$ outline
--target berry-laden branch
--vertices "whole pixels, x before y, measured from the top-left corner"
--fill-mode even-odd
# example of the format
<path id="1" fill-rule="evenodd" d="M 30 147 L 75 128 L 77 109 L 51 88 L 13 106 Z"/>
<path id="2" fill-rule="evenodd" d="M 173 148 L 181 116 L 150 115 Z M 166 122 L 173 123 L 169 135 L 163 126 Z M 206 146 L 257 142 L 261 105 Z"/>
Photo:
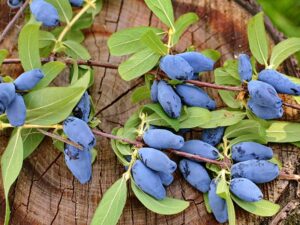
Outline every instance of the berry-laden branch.
<path id="1" fill-rule="evenodd" d="M 12 28 L 18 19 L 22 14 L 26 8 L 29 4 L 30 0 L 26 0 L 22 6 L 20 8 L 13 18 L 7 25 L 3 31 L 0 36 L 0 44 L 4 39 L 5 37 Z"/>

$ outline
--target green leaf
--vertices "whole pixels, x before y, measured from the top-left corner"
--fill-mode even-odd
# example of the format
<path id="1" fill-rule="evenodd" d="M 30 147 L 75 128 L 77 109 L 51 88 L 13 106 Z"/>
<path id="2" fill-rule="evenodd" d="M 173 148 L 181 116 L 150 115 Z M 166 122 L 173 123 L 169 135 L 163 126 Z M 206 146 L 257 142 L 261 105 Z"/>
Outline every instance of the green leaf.
<path id="1" fill-rule="evenodd" d="M 233 125 L 226 128 L 224 135 L 224 137 L 229 138 L 238 137 L 245 134 L 254 134 L 258 136 L 259 137 L 264 137 L 266 136 L 266 132 L 265 128 L 261 126 L 261 125 L 258 121 L 247 119 L 249 120 L 243 120 L 238 123 Z"/>
<path id="2" fill-rule="evenodd" d="M 206 209 L 208 213 L 212 213 L 212 211 L 210 205 L 209 206 L 208 192 L 204 193 L 203 192 L 203 197 Z"/>
<path id="3" fill-rule="evenodd" d="M 45 76 L 44 77 L 35 87 L 34 90 L 40 89 L 48 86 L 63 70 L 66 66 L 64 63 L 60 62 L 51 62 L 47 63 L 42 66 L 42 70 Z"/>
<path id="4" fill-rule="evenodd" d="M 16 128 L 13 132 L 10 139 L 5 151 L 4 152 L 1 158 L 1 162 L 2 176 L 3 182 L 4 192 L 6 203 L 5 221 L 5 225 L 9 225 L 10 212 L 9 201 L 8 197 L 10 188 L 17 178 L 21 170 L 23 162 L 23 146 L 21 134 L 21 128 Z"/>
<path id="5" fill-rule="evenodd" d="M 196 107 L 188 107 L 187 109 L 187 113 L 188 115 L 186 119 L 182 121 L 180 121 L 180 129 L 187 128 L 201 127 L 201 125 L 206 124 L 211 118 L 211 112 L 208 110 L 204 108 Z"/>
<path id="6" fill-rule="evenodd" d="M 114 225 L 118 223 L 118 221 L 122 214 L 123 209 L 125 205 L 127 197 L 127 191 L 126 180 L 124 176 L 118 180 L 108 189 L 104 195 L 93 216 L 93 218 L 90 225 Z"/>
<path id="7" fill-rule="evenodd" d="M 174 27 L 175 27 L 175 31 L 172 36 L 172 45 L 175 45 L 180 39 L 180 38 L 184 32 L 188 29 L 188 27 L 197 22 L 199 19 L 198 15 L 195 13 L 190 13 L 192 12 L 181 15 L 176 21 Z"/>
<path id="8" fill-rule="evenodd" d="M 172 4 L 171 0 L 145 0 L 145 2 L 152 12 L 164 23 L 169 27 L 173 29 L 173 31 L 175 30 L 174 23 L 174 16 Z"/>
<path id="9" fill-rule="evenodd" d="M 120 56 L 135 53 L 145 49 L 146 46 L 141 42 L 141 38 L 143 34 L 149 31 L 153 31 L 157 36 L 163 32 L 161 29 L 150 27 L 133 27 L 135 28 L 130 28 L 119 31 L 111 35 L 111 36 L 108 41 L 108 46 L 111 54 L 115 56 Z"/>
<path id="10" fill-rule="evenodd" d="M 128 166 L 129 166 L 129 162 L 125 159 L 124 155 L 122 155 L 119 151 L 119 150 L 116 145 L 116 140 L 112 139 L 110 140 L 111 146 L 112 148 L 119 161 L 123 164 L 121 165 Z M 114 128 L 111 133 L 114 135 L 116 135 L 118 130 L 118 128 Z"/>
<path id="11" fill-rule="evenodd" d="M 168 53 L 168 49 L 166 45 L 164 45 L 164 44 L 158 36 L 151 30 L 150 30 L 146 32 L 141 36 L 141 42 L 149 48 L 151 49 L 158 54 L 162 55 L 162 56 L 167 54 Z"/>
<path id="12" fill-rule="evenodd" d="M 18 47 L 19 55 L 21 62 L 22 65 L 25 71 L 31 70 L 36 68 L 40 68 L 41 66 L 39 51 L 39 33 L 40 23 L 35 23 L 33 24 L 26 24 L 22 29 L 19 36 L 18 43 Z"/>
<path id="13" fill-rule="evenodd" d="M 279 211 L 280 207 L 280 206 L 271 202 L 266 200 L 262 200 L 255 202 L 246 202 L 240 199 L 232 194 L 231 197 L 235 203 L 241 207 L 243 209 L 253 214 L 264 217 L 269 217 L 274 215 Z"/>
<path id="14" fill-rule="evenodd" d="M 91 58 L 91 57 L 87 49 L 77 42 L 70 40 L 66 40 L 68 41 L 64 41 L 63 44 L 66 48 L 65 52 L 66 52 L 67 55 L 75 59 L 80 59 L 87 60 Z"/>
<path id="15" fill-rule="evenodd" d="M 212 49 L 206 49 L 200 53 L 202 53 L 202 54 L 216 62 L 217 61 L 218 61 L 221 56 L 221 53 L 219 51 Z"/>
<path id="16" fill-rule="evenodd" d="M 138 102 L 143 100 L 150 99 L 150 91 L 147 86 L 143 86 L 136 88 L 133 92 L 131 96 L 131 101 L 134 103 L 138 103 Z"/>
<path id="17" fill-rule="evenodd" d="M 295 53 L 299 51 L 300 51 L 300 38 L 289 38 L 279 43 L 275 46 L 274 47 L 271 54 L 270 63 L 270 67 L 273 67 L 271 68 L 276 69 L 282 62 Z"/>
<path id="18" fill-rule="evenodd" d="M 179 129 L 179 121 L 176 119 L 171 118 L 167 115 L 159 104 L 148 104 L 143 106 L 143 111 L 147 111 L 146 112 L 150 110 L 150 112 L 154 112 L 169 125 L 175 130 L 178 131 Z"/>
<path id="19" fill-rule="evenodd" d="M 157 200 L 145 193 L 137 186 L 136 185 L 132 179 L 131 183 L 131 187 L 135 195 L 144 206 L 153 212 L 157 213 L 161 215 L 173 215 L 179 213 L 183 211 L 189 206 L 189 202 L 177 199 L 174 199 L 166 197 L 165 199 L 161 200 Z"/>
<path id="20" fill-rule="evenodd" d="M 232 200 L 231 197 L 230 193 L 228 193 L 225 199 L 226 201 L 228 213 L 228 221 L 229 225 L 235 225 L 236 223 L 236 218 L 234 205 Z"/>
<path id="21" fill-rule="evenodd" d="M 130 128 L 137 128 L 140 124 L 141 123 L 141 119 L 139 117 L 139 111 L 138 111 L 134 113 L 127 119 L 127 120 L 124 126 L 125 129 Z"/>
<path id="22" fill-rule="evenodd" d="M 159 61 L 160 55 L 156 53 L 152 50 L 148 48 L 145 49 L 135 54 L 126 61 L 120 64 L 118 70 L 121 76 L 125 81 L 129 81 L 142 75 L 151 70 L 157 63 Z"/>
<path id="23" fill-rule="evenodd" d="M 263 136 L 259 136 L 256 134 L 243 134 L 245 135 L 240 135 L 237 137 L 231 140 L 230 141 L 230 145 L 229 145 L 230 147 L 234 145 L 235 144 L 242 142 L 248 141 L 252 141 L 263 144 L 267 144 L 266 136 L 265 135 Z"/>
<path id="24" fill-rule="evenodd" d="M 300 141 L 300 134 L 299 136 L 300 130 L 300 123 L 286 122 L 274 121 L 276 122 L 272 122 L 270 126 L 266 131 L 267 138 L 268 142 L 283 143 L 288 143 Z"/>
<path id="25" fill-rule="evenodd" d="M 241 109 L 243 107 L 242 102 L 236 99 L 236 97 L 237 97 L 235 92 L 222 90 L 218 90 L 219 93 L 222 99 L 227 106 L 234 109 Z"/>
<path id="26" fill-rule="evenodd" d="M 8 56 L 9 52 L 5 49 L 1 49 L 0 52 L 0 66 L 1 66 L 5 58 Z"/>
<path id="27" fill-rule="evenodd" d="M 22 129 L 21 134 L 23 142 L 23 158 L 25 159 L 31 155 L 36 149 L 43 140 L 45 136 L 39 132 L 35 129 L 29 128 L 31 129 Z"/>
<path id="28" fill-rule="evenodd" d="M 89 84 L 90 78 L 90 72 L 87 72 L 85 76 L 80 79 L 73 85 L 69 87 L 49 87 L 33 91 L 24 96 L 24 98 L 27 108 L 27 113 L 26 122 L 31 124 L 48 125 L 56 124 L 62 121 L 69 116 L 73 109 L 79 101 L 81 97 L 87 88 Z"/>
<path id="29" fill-rule="evenodd" d="M 249 20 L 248 25 L 248 37 L 250 49 L 252 54 L 259 63 L 267 66 L 268 56 L 268 44 L 264 23 L 264 16 L 263 12 L 259 13 Z"/>
<path id="30" fill-rule="evenodd" d="M 40 30 L 39 33 L 39 48 L 43 48 L 50 45 L 55 43 L 56 39 L 54 35 L 51 33 L 47 31 Z"/>
<path id="31" fill-rule="evenodd" d="M 97 151 L 94 147 L 91 151 L 92 157 L 92 165 L 94 163 L 97 157 L 98 152 Z"/>
<path id="32" fill-rule="evenodd" d="M 237 123 L 241 121 L 246 115 L 246 113 L 241 111 L 231 111 L 222 109 L 220 110 L 211 111 L 211 118 L 209 122 L 208 120 L 208 123 L 201 125 L 201 128 L 213 128 L 221 126 L 229 126 Z"/>
<path id="33" fill-rule="evenodd" d="M 220 179 L 218 183 L 217 184 L 216 194 L 222 198 L 225 199 L 229 192 L 229 189 L 226 182 L 226 179 Z"/>
<path id="34" fill-rule="evenodd" d="M 279 170 L 283 170 L 282 169 L 283 166 L 281 161 L 276 157 L 271 157 L 273 158 L 267 161 L 274 163 L 272 164 L 276 164 L 279 168 Z"/>
<path id="35" fill-rule="evenodd" d="M 70 0 L 47 0 L 47 2 L 48 2 L 54 6 L 57 10 L 59 15 L 60 20 L 63 22 L 69 23 L 71 21 L 73 14 L 71 5 L 69 1 Z"/>

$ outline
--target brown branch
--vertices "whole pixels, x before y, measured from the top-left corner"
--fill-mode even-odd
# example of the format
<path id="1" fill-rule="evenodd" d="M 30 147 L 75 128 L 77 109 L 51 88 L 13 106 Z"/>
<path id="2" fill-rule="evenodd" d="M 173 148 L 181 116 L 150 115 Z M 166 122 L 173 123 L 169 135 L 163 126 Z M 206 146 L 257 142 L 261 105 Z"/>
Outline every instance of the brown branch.
<path id="1" fill-rule="evenodd" d="M 184 82 L 188 83 L 193 84 L 200 87 L 208 87 L 214 89 L 222 90 L 235 91 L 244 91 L 246 90 L 242 87 L 228 86 L 221 85 L 205 82 L 200 81 L 196 80 L 187 80 Z"/>
<path id="2" fill-rule="evenodd" d="M 283 102 L 283 106 L 284 105 L 287 107 L 293 108 L 299 110 L 300 110 L 300 105 L 296 104 L 298 105 L 294 104 L 291 104 L 286 102 Z"/>
<path id="3" fill-rule="evenodd" d="M 300 175 L 296 174 L 289 174 L 282 172 L 280 172 L 279 177 L 279 179 L 288 180 L 292 180 L 300 182 Z"/>
<path id="4" fill-rule="evenodd" d="M 22 6 L 20 8 L 13 18 L 8 24 L 3 31 L 0 36 L 0 44 L 4 39 L 5 37 L 12 28 L 18 19 L 24 11 L 29 4 L 30 0 L 26 0 Z"/>

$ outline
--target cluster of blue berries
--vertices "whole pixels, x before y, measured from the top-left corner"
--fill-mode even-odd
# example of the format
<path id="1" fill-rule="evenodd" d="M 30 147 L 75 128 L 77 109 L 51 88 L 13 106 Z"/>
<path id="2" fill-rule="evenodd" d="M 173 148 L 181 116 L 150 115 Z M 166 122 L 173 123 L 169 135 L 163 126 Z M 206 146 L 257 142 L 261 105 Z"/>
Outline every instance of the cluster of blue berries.
<path id="1" fill-rule="evenodd" d="M 91 179 L 92 173 L 92 156 L 91 149 L 96 145 L 96 141 L 95 137 L 87 123 L 89 121 L 89 117 L 91 108 L 89 95 L 86 91 L 83 96 L 73 111 L 73 115 L 64 121 L 63 128 L 64 132 L 68 137 L 72 141 L 82 146 L 84 150 L 81 150 L 71 145 L 67 144 L 66 143 L 64 152 L 66 164 L 72 173 L 82 184 L 87 183 Z"/>
<path id="2" fill-rule="evenodd" d="M 0 83 L 0 114 L 6 113 L 8 119 L 11 125 L 16 127 L 21 126 L 25 123 L 26 115 L 26 106 L 23 98 L 22 93 L 30 90 L 34 88 L 44 76 L 43 72 L 39 69 L 35 69 L 30 71 L 25 72 L 18 77 L 14 82 L 8 83 Z"/>
<path id="3" fill-rule="evenodd" d="M 258 80 L 252 80 L 252 67 L 249 56 L 245 54 L 241 54 L 239 57 L 238 68 L 239 75 L 242 82 L 247 81 L 250 98 L 248 102 L 248 108 L 257 116 L 263 119 L 272 119 L 281 118 L 283 114 L 282 101 L 279 97 L 277 93 L 295 95 L 300 95 L 300 85 L 295 84 L 284 75 L 272 69 L 265 69 L 258 73 Z"/>
<path id="4" fill-rule="evenodd" d="M 160 81 L 155 80 L 151 87 L 151 98 L 153 102 L 158 102 L 162 107 L 168 116 L 172 118 L 177 118 L 181 115 L 182 105 L 183 103 L 188 106 L 193 106 L 206 108 L 212 110 L 216 108 L 216 104 L 214 100 L 209 97 L 205 91 L 198 87 L 191 85 L 184 84 L 176 85 L 174 88 L 166 82 L 162 80 Z M 181 54 L 173 55 L 168 55 L 163 57 L 160 62 L 160 66 L 161 70 L 165 72 L 170 79 L 185 80 L 197 79 L 200 72 L 209 71 L 213 70 L 214 61 L 200 53 L 194 52 L 186 52 Z"/>

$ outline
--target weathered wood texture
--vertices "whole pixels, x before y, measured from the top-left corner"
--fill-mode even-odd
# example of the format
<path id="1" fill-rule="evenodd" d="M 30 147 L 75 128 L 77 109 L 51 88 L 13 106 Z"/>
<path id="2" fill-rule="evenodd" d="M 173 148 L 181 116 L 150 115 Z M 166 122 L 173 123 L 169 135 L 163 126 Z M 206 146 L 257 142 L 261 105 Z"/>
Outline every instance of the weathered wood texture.
<path id="1" fill-rule="evenodd" d="M 108 139 L 98 138 L 97 150 L 99 154 L 93 168 L 93 179 L 88 185 L 81 185 L 75 180 L 65 166 L 62 154 L 53 148 L 50 140 L 46 139 L 34 154 L 24 162 L 24 166 L 18 179 L 12 189 L 10 197 L 12 210 L 11 224 L 49 225 L 53 224 L 58 225 L 89 224 L 95 209 L 104 193 L 124 171 L 123 167 L 119 164 L 110 147 Z M 193 45 L 199 50 L 210 48 L 219 50 L 222 54 L 221 63 L 230 58 L 242 52 L 249 52 L 246 35 L 246 24 L 251 15 L 239 5 L 233 1 L 225 0 L 221 1 L 215 0 L 178 0 L 174 2 L 176 17 L 186 12 L 193 11 L 199 15 L 200 21 L 186 32 L 181 42 L 175 50 L 183 52 L 188 45 Z M 103 11 L 96 19 L 93 27 L 85 32 L 86 36 L 85 44 L 91 53 L 93 59 L 115 63 L 120 63 L 122 59 L 110 56 L 105 42 L 113 32 L 129 27 L 142 25 L 163 26 L 147 8 L 142 0 L 105 0 Z M 174 182 L 168 189 L 168 195 L 190 201 L 190 207 L 182 213 L 172 216 L 161 216 L 146 210 L 130 192 L 127 203 L 119 223 L 123 225 L 134 224 L 166 224 L 171 225 L 188 224 L 211 225 L 218 224 L 211 215 L 206 212 L 202 195 L 189 186 L 182 178 L 180 174 L 176 173 Z M 138 79 L 132 82 L 126 82 L 121 79 L 116 70 L 100 68 L 96 68 L 95 83 L 90 90 L 96 105 L 98 116 L 102 121 L 101 128 L 109 133 L 113 127 L 122 125 L 131 114 L 139 106 L 130 103 L 130 95 L 135 87 L 141 84 L 144 80 Z M 267 199 L 280 203 L 283 207 L 292 200 L 298 201 L 296 195 L 297 185 L 292 182 L 277 181 L 261 186 Z M 294 172 L 299 164 L 299 150 L 291 145 L 282 146 L 274 145 L 275 152 L 283 162 L 288 171 Z M 237 210 L 238 225 L 259 224 L 270 224 L 270 220 L 250 215 L 241 210 Z M 12 57 L 16 55 L 17 36 L 20 28 L 17 24 L 1 47 L 9 49 Z M 6 25 L 15 12 L 10 11 L 3 0 L 0 4 L 0 31 Z M 1 181 L 0 182 L 0 225 L 4 222 L 4 198 Z M 20 66 L 5 66 L 2 72 L 16 76 L 21 70 Z M 0 143 L 0 154 L 4 151 L 10 132 L 1 132 Z M 216 91 L 207 90 L 211 96 L 218 98 L 218 105 L 223 106 Z M 290 118 L 297 118 L 295 110 L 287 109 Z M 202 77 L 206 81 L 213 81 L 212 74 L 208 74 Z M 66 80 L 62 78 L 54 83 L 55 86 Z"/>

